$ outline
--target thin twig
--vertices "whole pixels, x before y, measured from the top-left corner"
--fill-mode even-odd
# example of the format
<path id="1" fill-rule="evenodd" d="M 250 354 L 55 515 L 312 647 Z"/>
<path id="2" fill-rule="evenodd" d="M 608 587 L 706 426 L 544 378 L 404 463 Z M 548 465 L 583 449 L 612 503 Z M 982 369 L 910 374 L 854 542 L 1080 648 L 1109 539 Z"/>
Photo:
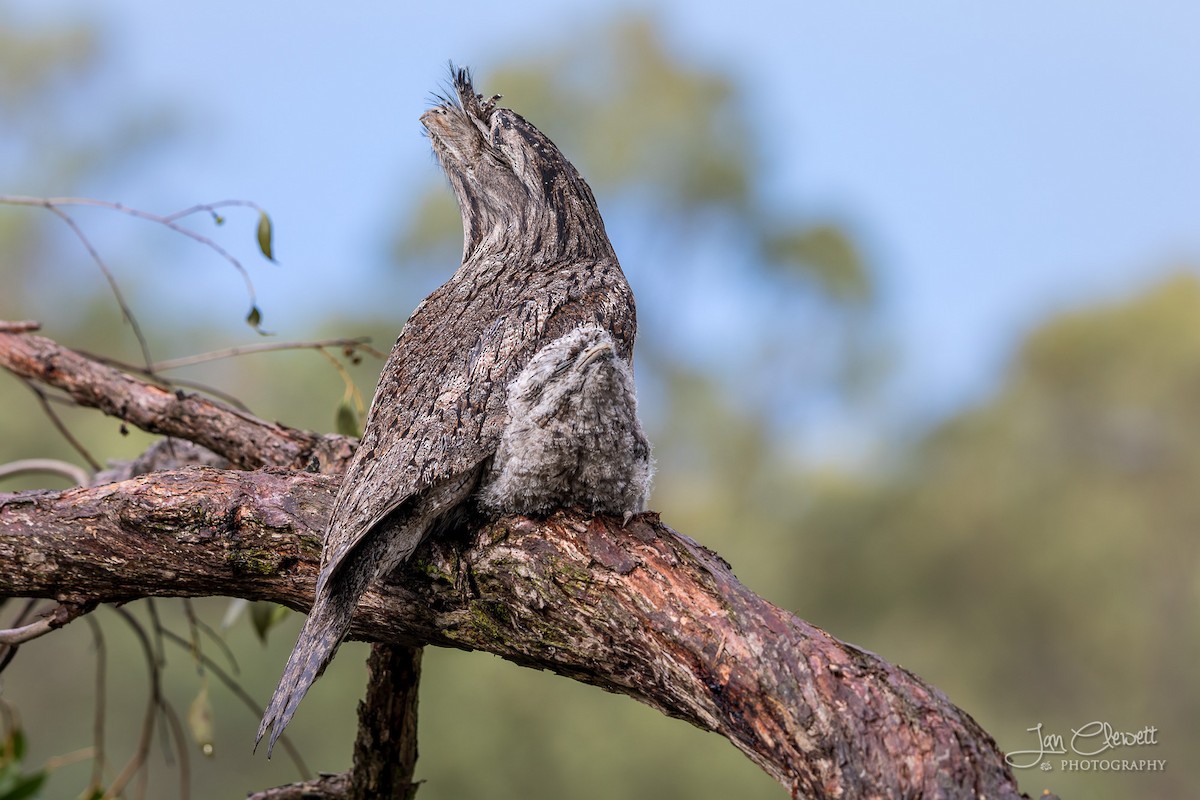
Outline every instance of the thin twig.
<path id="1" fill-rule="evenodd" d="M 356 383 L 342 364 L 324 349 L 319 349 L 318 352 L 325 357 L 338 373 L 343 380 L 345 385 L 344 401 L 348 402 L 353 398 L 356 414 L 360 417 L 365 413 L 364 401 Z"/>
<path id="2" fill-rule="evenodd" d="M 165 648 L 163 641 L 162 633 L 165 629 L 161 622 L 158 612 L 157 605 L 154 597 L 146 598 L 145 606 L 151 621 L 151 628 L 154 634 L 154 650 L 156 663 L 160 668 L 165 667 L 166 663 Z"/>
<path id="3" fill-rule="evenodd" d="M 381 358 L 385 355 L 369 346 L 370 337 L 354 337 L 309 341 L 287 342 L 275 342 L 252 345 L 244 345 L 157 362 L 152 365 L 155 372 L 171 370 L 182 367 L 250 354 L 283 350 L 318 349 L 333 347 L 361 349 L 373 356 Z"/>
<path id="4" fill-rule="evenodd" d="M 23 626 L 0 630 L 0 645 L 14 647 L 45 635 L 56 629 L 52 619 L 48 617 Z"/>
<path id="5" fill-rule="evenodd" d="M 33 610 L 39 601 L 37 598 L 28 598 L 24 606 L 13 621 L 12 627 L 18 627 L 24 624 L 26 619 L 32 615 Z"/>
<path id="6" fill-rule="evenodd" d="M 80 241 L 109 284 L 125 321 L 129 323 L 141 350 L 147 369 L 151 369 L 152 359 L 147 341 L 122 292 L 113 274 L 102 257 L 72 217 L 55 205 L 48 202 L 41 204 L 65 222 Z"/>
<path id="7" fill-rule="evenodd" d="M 101 625 L 90 615 L 85 618 L 91 628 L 96 655 L 95 686 L 95 707 L 93 721 L 93 747 L 94 755 L 93 766 L 88 789 L 84 796 L 91 797 L 101 790 L 103 785 L 103 773 L 106 766 L 106 757 L 104 740 L 106 711 L 106 683 L 107 661 L 106 646 Z"/>
<path id="8" fill-rule="evenodd" d="M 240 684 L 209 657 L 201 655 L 206 668 L 224 684 L 251 712 L 255 719 L 260 715 L 262 706 L 252 698 Z M 279 743 L 293 762 L 301 776 L 304 780 L 308 780 L 312 774 L 286 733 L 279 738 Z M 163 633 L 167 640 L 182 648 L 188 648 L 189 644 L 185 639 L 166 629 Z"/>
<path id="9" fill-rule="evenodd" d="M 202 382 L 185 379 L 174 379 L 170 382 L 171 388 L 185 387 L 197 391 L 215 398 L 238 410 L 248 414 L 252 413 L 250 407 L 237 397 L 229 393 Z"/>
<path id="10" fill-rule="evenodd" d="M 46 394 L 28 379 L 21 378 L 22 382 L 38 397 L 44 412 L 49 418 L 54 426 L 80 456 L 84 458 L 94 472 L 100 471 L 102 467 L 91 455 L 87 450 L 74 436 L 66 426 L 58 415 L 50 406 L 50 402 Z"/>
<path id="11" fill-rule="evenodd" d="M 83 350 L 74 350 L 81 356 L 100 364 L 122 370 L 128 373 L 145 378 L 147 382 L 168 390 L 186 387 L 214 397 L 242 411 L 250 413 L 249 407 L 235 396 L 204 382 L 178 378 L 168 379 L 141 366 L 106 356 L 96 354 Z M 68 404 L 76 404 L 68 398 L 61 401 Z"/>
<path id="12" fill-rule="evenodd" d="M 41 326 L 40 322 L 32 320 L 22 320 L 20 321 L 0 321 L 0 332 L 7 333 L 25 333 L 40 330 Z"/>
<path id="13" fill-rule="evenodd" d="M 191 655 L 199 674 L 203 676 L 203 665 L 198 622 L 191 598 L 183 598 L 182 601 L 188 626 Z"/>
<path id="14" fill-rule="evenodd" d="M 51 609 L 40 614 L 41 619 L 33 623 L 23 624 L 28 612 L 35 600 L 30 600 L 25 610 L 18 619 L 17 624 L 8 629 L 0 630 L 0 646 L 13 647 L 40 637 L 65 626 L 75 619 L 88 613 L 94 608 L 96 604 L 59 603 Z"/>
<path id="15" fill-rule="evenodd" d="M 102 800 L 110 800 L 119 797 L 132 779 L 146 768 L 151 738 L 153 734 L 155 714 L 161 702 L 160 670 L 156 662 L 152 645 L 142 625 L 125 609 L 113 606 L 113 611 L 129 625 L 139 640 L 145 656 L 149 675 L 150 690 L 141 733 L 137 747 L 133 755 L 103 796 Z"/>
<path id="16" fill-rule="evenodd" d="M 337 347 L 347 352 L 360 351 L 377 358 L 383 359 L 386 355 L 369 345 L 370 337 L 358 337 L 234 346 L 229 348 L 157 362 L 148 369 L 106 356 L 94 354 L 81 350 L 75 351 L 94 361 L 146 377 L 167 388 L 184 386 L 205 392 L 249 413 L 249 408 L 239 399 L 208 384 L 178 378 L 167 380 L 160 376 L 159 372 L 245 355 L 267 352 L 313 349 L 319 352 L 332 362 L 348 387 L 352 387 L 360 416 L 363 412 L 361 395 L 345 370 L 325 349 Z"/>
<path id="17" fill-rule="evenodd" d="M 175 763 L 174 757 L 177 757 L 180 768 L 181 789 L 180 794 L 181 800 L 186 800 L 190 794 L 190 762 L 186 743 L 176 710 L 161 697 L 158 706 L 159 718 L 163 724 L 159 728 L 162 738 L 162 745 L 165 762 L 172 767 Z M 155 606 L 151 605 L 154 610 L 152 614 L 152 622 L 160 667 L 165 667 L 166 661 L 163 633 L 167 630 L 162 624 Z M 190 598 L 183 598 L 183 604 L 189 617 L 193 614 Z"/>
<path id="18" fill-rule="evenodd" d="M 191 215 L 203 212 L 215 213 L 216 209 L 228 207 L 249 207 L 262 213 L 263 209 L 257 204 L 252 201 L 233 199 L 206 204 L 198 204 L 165 216 L 164 220 L 173 222 Z"/>
<path id="19" fill-rule="evenodd" d="M 49 391 L 43 390 L 45 393 L 45 400 L 50 403 L 63 407 L 81 408 L 82 406 L 72 398 L 56 391 Z"/>
<path id="20" fill-rule="evenodd" d="M 263 209 L 252 201 L 228 200 L 215 203 L 196 205 L 168 215 L 159 215 L 133 208 L 117 202 L 77 197 L 54 197 L 44 198 L 24 196 L 0 195 L 0 204 L 43 207 L 66 218 L 59 206 L 85 206 L 109 209 L 135 218 L 160 224 L 209 248 L 236 269 L 244 280 L 252 306 L 257 307 L 255 288 L 248 272 L 238 259 L 210 238 L 179 224 L 179 220 L 196 213 L 204 211 L 214 212 L 218 208 L 236 206 L 250 207 L 262 213 Z M 151 363 L 147 356 L 147 367 Z"/>
<path id="21" fill-rule="evenodd" d="M 0 648 L 0 672 L 2 674 L 15 657 L 18 647 L 14 646 L 4 646 Z"/>
<path id="22" fill-rule="evenodd" d="M 25 624 L 25 620 L 30 614 L 38 602 L 38 598 L 31 598 L 26 601 L 25 605 L 13 621 L 12 627 L 17 628 Z M 17 645 L 0 646 L 0 673 L 2 673 L 12 661 L 18 649 Z"/>
<path id="23" fill-rule="evenodd" d="M 233 652 L 223 637 L 209 625 L 202 620 L 197 619 L 197 623 L 200 631 L 208 636 L 211 641 L 216 644 L 223 654 L 229 660 L 231 671 L 236 675 L 240 673 L 240 668 Z"/>
<path id="24" fill-rule="evenodd" d="M 89 486 L 91 481 L 91 475 L 77 465 L 56 459 L 40 458 L 18 460 L 0 465 L 0 479 L 13 476 L 32 473 L 47 473 L 56 474 L 67 478 L 75 485 L 85 487 Z"/>
<path id="25" fill-rule="evenodd" d="M 179 760 L 180 777 L 179 784 L 179 794 L 180 800 L 190 800 L 190 758 L 187 745 L 187 740 L 177 713 L 172 706 L 164 703 L 161 707 L 164 716 L 168 723 L 171 733 L 176 745 L 176 754 Z"/>
<path id="26" fill-rule="evenodd" d="M 89 759 L 94 759 L 95 753 L 94 748 L 90 747 L 84 747 L 68 753 L 48 758 L 44 763 L 43 770 L 49 772 Z"/>

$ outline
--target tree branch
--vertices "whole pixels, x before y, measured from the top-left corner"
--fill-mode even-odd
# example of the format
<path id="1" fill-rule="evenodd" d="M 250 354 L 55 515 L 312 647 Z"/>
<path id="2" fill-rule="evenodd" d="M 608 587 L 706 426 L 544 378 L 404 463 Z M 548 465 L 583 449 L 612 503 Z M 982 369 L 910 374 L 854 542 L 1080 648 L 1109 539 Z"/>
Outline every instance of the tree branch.
<path id="1" fill-rule="evenodd" d="M 428 644 L 488 651 L 525 666 L 547 669 L 633 698 L 727 738 L 797 797 L 912 796 L 1018 798 L 1015 781 L 993 741 L 971 718 L 918 678 L 775 607 L 741 585 L 721 558 L 645 513 L 622 526 L 620 521 L 561 512 L 542 522 L 515 517 L 483 528 L 463 542 L 432 541 L 388 583 L 363 598 L 352 633 L 357 638 L 410 646 Z M 270 469 L 247 473 L 193 467 L 87 489 L 0 496 L 0 595 L 50 597 L 78 603 L 119 601 L 148 596 L 227 595 L 275 601 L 302 610 L 312 602 L 323 528 L 338 484 L 335 477 Z"/>
<path id="2" fill-rule="evenodd" d="M 62 603 L 47 613 L 35 622 L 9 629 L 0 630 L 0 646 L 16 646 L 40 637 L 60 628 L 82 615 L 87 613 L 94 609 L 94 604 L 81 606 L 76 604 Z"/>
<path id="3" fill-rule="evenodd" d="M 355 745 L 349 800 L 414 800 L 419 784 L 414 779 L 417 756 L 417 712 L 421 664 L 423 648 L 376 643 L 372 645 L 368 662 L 368 682 L 366 696 L 358 706 L 359 724 Z"/>
<path id="4" fill-rule="evenodd" d="M 268 789 L 250 794 L 246 800 L 345 800 L 350 784 L 348 772 L 335 774 L 324 774 L 315 779 Z"/>
<path id="5" fill-rule="evenodd" d="M 0 479 L 30 473 L 44 473 L 55 474 L 68 479 L 75 485 L 84 486 L 88 485 L 92 482 L 91 475 L 80 467 L 74 464 L 55 459 L 36 458 L 32 459 L 23 459 L 0 465 Z"/>
<path id="6" fill-rule="evenodd" d="M 643 514 L 627 523 L 563 511 L 543 521 L 515 518 L 428 542 L 405 567 L 363 598 L 351 635 L 387 645 L 393 655 L 428 644 L 491 652 L 517 663 L 554 672 L 635 698 L 663 712 L 724 736 L 797 797 L 1019 797 L 1012 775 L 992 739 L 968 716 L 922 680 L 773 606 L 739 583 L 721 557 L 661 524 L 656 514 Z M 0 365 L 24 378 L 61 389 L 74 399 L 145 429 L 202 444 L 241 467 L 274 466 L 249 472 L 196 467 L 157 472 L 90 488 L 0 495 L 0 596 L 55 598 L 68 609 L 154 596 L 228 596 L 271 600 L 303 611 L 311 605 L 323 534 L 340 477 L 299 471 L 316 455 L 326 473 L 339 473 L 353 449 L 352 440 L 303 432 L 142 381 L 30 333 L 29 324 L 0 324 Z M 347 774 L 261 793 L 258 797 L 346 796 L 352 776 Z M 166 452 L 167 465 L 196 458 Z"/>
<path id="7" fill-rule="evenodd" d="M 93 407 L 147 431 L 194 441 L 225 457 L 234 464 L 247 470 L 269 465 L 304 469 L 313 457 L 319 457 L 324 470 L 340 472 L 352 451 L 352 441 L 340 436 L 322 436 L 259 419 L 206 398 L 140 380 L 35 334 L 8 332 L 13 329 L 0 322 L 0 365 L 19 377 L 60 389 L 80 405 Z"/>

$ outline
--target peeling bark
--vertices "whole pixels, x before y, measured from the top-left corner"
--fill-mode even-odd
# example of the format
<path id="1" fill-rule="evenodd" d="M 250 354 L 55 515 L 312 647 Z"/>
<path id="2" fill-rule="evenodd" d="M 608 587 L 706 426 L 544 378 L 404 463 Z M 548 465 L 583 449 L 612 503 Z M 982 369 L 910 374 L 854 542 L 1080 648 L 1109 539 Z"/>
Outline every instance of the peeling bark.
<path id="1" fill-rule="evenodd" d="M 60 389 L 79 405 L 96 408 L 149 432 L 194 441 L 223 456 L 237 466 L 248 470 L 266 466 L 284 466 L 304 470 L 315 457 L 326 470 L 339 473 L 352 452 L 353 442 L 341 436 L 319 435 L 262 420 L 204 397 L 144 381 L 78 353 L 41 336 L 8 332 L 0 325 L 0 366 L 22 378 Z"/>
<path id="2" fill-rule="evenodd" d="M 414 800 L 420 782 L 413 782 L 418 754 L 417 719 L 418 694 L 423 648 L 383 644 L 372 645 L 368 662 L 368 685 L 365 700 L 360 703 L 358 731 L 354 749 L 354 766 L 351 772 L 350 800 Z"/>

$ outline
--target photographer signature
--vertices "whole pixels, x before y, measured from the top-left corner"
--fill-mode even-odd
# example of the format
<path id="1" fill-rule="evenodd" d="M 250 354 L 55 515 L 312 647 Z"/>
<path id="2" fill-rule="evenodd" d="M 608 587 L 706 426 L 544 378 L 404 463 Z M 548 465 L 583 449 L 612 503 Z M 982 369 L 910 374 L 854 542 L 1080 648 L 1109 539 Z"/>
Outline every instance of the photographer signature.
<path id="1" fill-rule="evenodd" d="M 1080 756 L 1094 756 L 1115 748 L 1158 744 L 1157 739 L 1158 728 L 1154 726 L 1148 726 L 1136 731 L 1125 731 L 1117 729 L 1107 722 L 1093 721 L 1071 731 L 1070 752 Z M 1005 755 L 1007 763 L 1014 768 L 1026 768 L 1037 766 L 1048 755 L 1066 755 L 1068 751 L 1063 735 L 1043 732 L 1043 725 L 1039 722 L 1036 726 L 1025 730 L 1035 733 L 1039 744 L 1036 749 L 1013 751 Z M 1018 760 L 1025 757 L 1031 760 Z"/>

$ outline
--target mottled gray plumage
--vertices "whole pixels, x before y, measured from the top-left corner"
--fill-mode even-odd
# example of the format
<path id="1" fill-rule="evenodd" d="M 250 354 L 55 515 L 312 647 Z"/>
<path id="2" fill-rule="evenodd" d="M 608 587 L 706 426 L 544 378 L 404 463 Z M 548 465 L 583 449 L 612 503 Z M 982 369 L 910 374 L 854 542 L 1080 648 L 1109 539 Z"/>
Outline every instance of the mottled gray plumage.
<path id="1" fill-rule="evenodd" d="M 634 301 L 613 251 L 589 187 L 551 141 L 518 114 L 476 94 L 465 69 L 454 74 L 455 96 L 424 113 L 421 119 L 458 201 L 464 224 L 463 262 L 453 276 L 424 300 L 410 316 L 385 365 L 359 447 L 340 488 L 326 533 L 315 602 L 260 726 L 259 741 L 271 727 L 270 749 L 348 630 L 356 603 L 372 581 L 404 562 L 431 531 L 450 520 L 474 492 L 507 424 L 506 389 L 540 348 L 582 325 L 594 324 L 609 332 L 619 357 L 630 360 L 636 328 Z"/>
<path id="2" fill-rule="evenodd" d="M 494 460 L 477 498 L 480 509 L 492 515 L 544 513 L 561 506 L 576 505 L 592 512 L 629 516 L 644 510 L 652 475 L 651 449 L 639 423 L 633 376 L 628 362 L 618 356 L 612 338 L 602 327 L 589 323 L 541 348 L 507 389 L 508 418 Z"/>

